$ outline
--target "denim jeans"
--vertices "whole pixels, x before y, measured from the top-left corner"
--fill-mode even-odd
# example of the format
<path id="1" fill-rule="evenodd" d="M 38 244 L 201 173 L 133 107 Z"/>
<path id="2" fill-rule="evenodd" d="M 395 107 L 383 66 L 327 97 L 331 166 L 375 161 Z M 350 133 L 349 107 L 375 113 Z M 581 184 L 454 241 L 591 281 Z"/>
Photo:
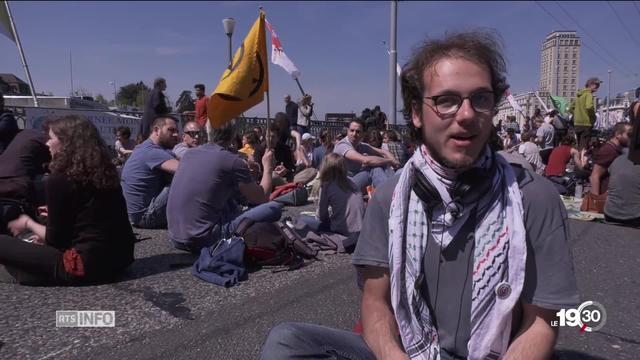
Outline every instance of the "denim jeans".
<path id="1" fill-rule="evenodd" d="M 350 177 L 350 178 L 354 183 L 360 190 L 364 189 L 366 186 L 371 185 L 376 188 L 383 184 L 386 180 L 394 175 L 394 171 L 390 167 L 386 166 L 384 167 L 368 167 L 364 168 L 359 172 Z"/>
<path id="2" fill-rule="evenodd" d="M 138 222 L 132 221 L 133 225 L 139 228 L 150 229 L 161 229 L 167 227 L 166 209 L 169 195 L 169 186 L 167 186 L 154 198 L 151 201 L 147 209 Z"/>
<path id="3" fill-rule="evenodd" d="M 330 232 L 331 230 L 330 226 L 330 222 L 323 222 L 318 219 L 314 216 L 306 215 L 298 215 L 298 220 L 303 222 L 309 230 L 316 232 Z"/>
<path id="4" fill-rule="evenodd" d="M 211 232 L 205 241 L 194 242 L 190 243 L 184 243 L 171 240 L 172 245 L 178 249 L 195 253 L 199 253 L 202 248 L 211 246 L 216 243 L 221 239 L 230 237 L 236 230 L 241 221 L 246 218 L 250 218 L 255 222 L 275 222 L 281 219 L 283 205 L 274 201 L 271 201 L 246 210 L 248 211 L 240 213 L 234 210 L 232 205 L 228 204 L 223 215 L 226 219 L 233 219 L 220 226 L 216 225 L 212 228 Z"/>
<path id="5" fill-rule="evenodd" d="M 261 360 L 308 359 L 365 360 L 374 360 L 375 356 L 368 347 L 361 335 L 352 332 L 330 328 L 318 325 L 299 323 L 282 323 L 272 329 L 264 345 L 260 356 Z"/>

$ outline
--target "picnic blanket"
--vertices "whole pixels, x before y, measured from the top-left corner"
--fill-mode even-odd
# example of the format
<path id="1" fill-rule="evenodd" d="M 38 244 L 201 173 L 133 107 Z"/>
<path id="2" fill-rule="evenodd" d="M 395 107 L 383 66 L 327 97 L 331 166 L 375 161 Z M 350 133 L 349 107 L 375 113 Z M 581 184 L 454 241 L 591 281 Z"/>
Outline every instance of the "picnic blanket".
<path id="1" fill-rule="evenodd" d="M 597 213 L 593 212 L 580 211 L 582 200 L 581 198 L 579 199 L 572 196 L 560 196 L 564 204 L 568 214 L 568 218 L 583 221 L 604 221 L 604 214 Z"/>

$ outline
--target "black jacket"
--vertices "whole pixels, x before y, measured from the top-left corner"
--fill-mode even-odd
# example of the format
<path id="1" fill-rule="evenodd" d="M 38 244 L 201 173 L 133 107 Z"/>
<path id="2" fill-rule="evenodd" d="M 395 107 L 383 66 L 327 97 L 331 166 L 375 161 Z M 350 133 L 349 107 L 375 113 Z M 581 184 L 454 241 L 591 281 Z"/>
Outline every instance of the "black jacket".
<path id="1" fill-rule="evenodd" d="M 0 114 L 0 155 L 6 149 L 9 144 L 13 139 L 19 130 L 16 119 L 11 111 L 5 111 Z"/>

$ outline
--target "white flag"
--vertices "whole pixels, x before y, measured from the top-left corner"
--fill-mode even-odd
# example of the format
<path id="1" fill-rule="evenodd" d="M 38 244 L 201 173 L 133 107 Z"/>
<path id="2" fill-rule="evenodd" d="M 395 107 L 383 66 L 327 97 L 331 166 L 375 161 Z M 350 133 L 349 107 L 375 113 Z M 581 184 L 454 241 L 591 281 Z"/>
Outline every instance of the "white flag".
<path id="1" fill-rule="evenodd" d="M 295 79 L 296 79 L 300 76 L 300 72 L 292 61 L 288 58 L 283 49 L 282 45 L 273 28 L 269 22 L 265 20 L 265 23 L 268 29 L 271 34 L 271 38 L 272 50 L 271 59 L 272 63 L 278 65 L 284 69 Z"/>
<path id="2" fill-rule="evenodd" d="M 522 108 L 515 100 L 512 94 L 507 90 L 505 93 L 507 95 L 507 99 L 515 111 L 522 113 L 523 113 L 523 109 Z"/>

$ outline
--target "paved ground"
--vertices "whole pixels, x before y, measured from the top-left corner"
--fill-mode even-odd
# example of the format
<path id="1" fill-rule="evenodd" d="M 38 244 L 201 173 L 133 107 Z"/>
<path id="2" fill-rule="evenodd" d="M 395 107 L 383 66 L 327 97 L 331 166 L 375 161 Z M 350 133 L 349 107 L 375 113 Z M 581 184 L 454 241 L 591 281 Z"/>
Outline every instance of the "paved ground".
<path id="1" fill-rule="evenodd" d="M 250 279 L 239 286 L 225 289 L 201 281 L 190 274 L 189 267 L 195 259 L 170 248 L 162 231 L 140 232 L 150 238 L 137 244 L 135 262 L 128 278 L 111 285 L 75 288 L 32 288 L 0 283 L 0 359 L 7 359 L 203 359 L 255 359 L 269 329 L 283 321 L 303 321 L 350 329 L 357 318 L 359 292 L 355 284 L 355 277 L 347 255 L 330 255 L 297 271 L 274 273 L 265 269 L 251 274 Z M 557 357 L 561 359 L 637 359 L 640 351 L 639 279 L 640 231 L 601 224 L 571 221 L 572 243 L 582 300 L 594 300 L 603 304 L 608 312 L 608 322 L 600 332 L 582 334 L 576 329 L 564 329 L 559 339 Z M 63 310 L 116 310 L 116 328 L 56 328 L 54 313 Z"/>

